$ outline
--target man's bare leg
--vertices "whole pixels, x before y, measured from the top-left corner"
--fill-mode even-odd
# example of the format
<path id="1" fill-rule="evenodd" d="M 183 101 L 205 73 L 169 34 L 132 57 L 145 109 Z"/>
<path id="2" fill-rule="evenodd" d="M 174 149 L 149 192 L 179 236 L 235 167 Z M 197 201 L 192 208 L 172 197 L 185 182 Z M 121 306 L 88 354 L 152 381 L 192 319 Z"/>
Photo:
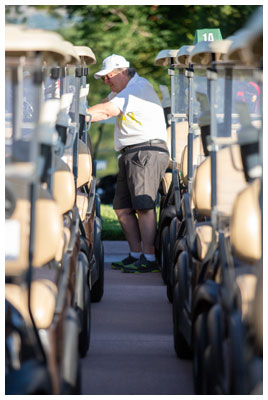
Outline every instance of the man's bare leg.
<path id="1" fill-rule="evenodd" d="M 155 210 L 153 209 L 149 209 L 147 210 L 137 210 L 139 227 L 141 238 L 143 245 L 143 253 L 146 254 L 155 254 L 155 249 L 154 245 L 157 227 Z"/>
<path id="2" fill-rule="evenodd" d="M 137 218 L 132 209 L 128 208 L 129 209 L 116 209 L 114 210 L 117 216 L 129 245 L 131 252 L 142 252 L 141 238 L 139 224 Z"/>

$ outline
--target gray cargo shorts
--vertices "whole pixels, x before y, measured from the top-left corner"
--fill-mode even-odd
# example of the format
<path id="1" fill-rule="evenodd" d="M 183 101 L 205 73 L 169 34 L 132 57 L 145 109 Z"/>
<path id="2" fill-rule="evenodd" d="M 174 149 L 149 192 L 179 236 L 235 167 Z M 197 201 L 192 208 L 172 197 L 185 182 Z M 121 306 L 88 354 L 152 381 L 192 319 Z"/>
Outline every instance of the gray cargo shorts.
<path id="1" fill-rule="evenodd" d="M 120 209 L 131 208 L 135 210 L 154 209 L 156 198 L 160 183 L 169 164 L 170 157 L 168 149 L 164 141 L 156 140 L 152 140 L 144 143 L 125 147 L 122 151 L 118 161 L 119 169 L 113 206 L 114 209 Z"/>

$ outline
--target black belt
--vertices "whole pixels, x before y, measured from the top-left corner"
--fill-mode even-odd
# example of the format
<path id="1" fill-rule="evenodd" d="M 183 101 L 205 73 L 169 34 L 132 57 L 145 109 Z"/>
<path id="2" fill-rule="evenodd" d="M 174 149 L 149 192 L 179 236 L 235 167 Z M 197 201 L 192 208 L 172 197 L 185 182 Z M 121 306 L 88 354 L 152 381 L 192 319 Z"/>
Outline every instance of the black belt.
<path id="1" fill-rule="evenodd" d="M 167 143 L 163 140 L 159 139 L 153 139 L 148 141 L 140 143 L 127 146 L 120 150 L 121 153 L 123 153 L 135 147 L 140 147 L 148 145 L 161 144 L 165 144 Z"/>

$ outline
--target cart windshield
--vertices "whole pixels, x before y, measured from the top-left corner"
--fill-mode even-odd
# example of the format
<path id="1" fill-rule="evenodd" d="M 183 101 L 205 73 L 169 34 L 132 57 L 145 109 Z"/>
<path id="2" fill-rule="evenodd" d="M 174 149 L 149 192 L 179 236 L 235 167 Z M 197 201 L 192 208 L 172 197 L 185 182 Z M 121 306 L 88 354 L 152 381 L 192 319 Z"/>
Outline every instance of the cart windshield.
<path id="1" fill-rule="evenodd" d="M 227 67 L 225 68 L 218 68 L 216 84 L 215 99 L 215 109 L 217 121 L 217 136 L 222 137 L 237 136 L 242 123 L 250 124 L 251 122 L 258 127 L 261 121 L 261 86 L 257 81 L 253 69 L 243 68 L 239 67 L 233 68 Z"/>
<path id="2" fill-rule="evenodd" d="M 175 68 L 174 83 L 174 94 L 175 98 L 174 105 L 174 113 L 179 117 L 183 118 L 187 116 L 188 110 L 188 84 L 187 79 L 185 75 L 185 70 L 181 68 Z"/>
<path id="3" fill-rule="evenodd" d="M 208 83 L 206 73 L 206 71 L 198 68 L 194 70 L 193 87 L 193 100 L 192 98 L 193 106 L 193 122 L 196 123 L 198 122 L 200 115 L 202 111 L 202 105 L 200 99 L 205 99 L 206 102 L 208 102 Z"/>
<path id="4" fill-rule="evenodd" d="M 33 81 L 33 74 L 30 69 L 12 66 L 12 67 L 6 69 L 5 102 L 5 154 L 6 162 L 12 161 L 15 162 L 28 162 L 33 161 L 34 154 L 33 149 L 33 139 L 36 132 L 36 124 L 38 109 L 35 87 Z"/>

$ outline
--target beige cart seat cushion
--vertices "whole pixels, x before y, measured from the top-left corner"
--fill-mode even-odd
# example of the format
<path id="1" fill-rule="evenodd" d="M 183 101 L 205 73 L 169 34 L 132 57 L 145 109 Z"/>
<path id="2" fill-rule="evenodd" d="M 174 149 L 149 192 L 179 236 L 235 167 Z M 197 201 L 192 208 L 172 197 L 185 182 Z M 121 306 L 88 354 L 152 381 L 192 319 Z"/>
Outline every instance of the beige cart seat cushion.
<path id="1" fill-rule="evenodd" d="M 187 144 L 188 132 L 188 122 L 186 121 L 183 121 L 176 123 L 175 127 L 176 137 L 176 164 L 178 169 L 180 170 L 181 168 L 181 164 L 180 164 L 182 153 L 184 149 Z M 170 173 L 166 173 L 163 178 L 162 180 L 162 184 L 163 194 L 167 194 L 168 191 L 172 180 L 172 174 Z M 167 145 L 169 150 L 170 156 L 171 154 L 171 127 L 168 127 L 167 132 Z M 172 169 L 172 161 L 170 158 L 169 168 Z"/>
<path id="2" fill-rule="evenodd" d="M 92 178 L 92 159 L 89 150 L 88 146 L 81 140 L 79 140 L 79 144 L 78 169 L 78 173 L 77 186 L 78 188 L 82 186 L 91 182 Z"/>
<path id="3" fill-rule="evenodd" d="M 175 127 L 176 139 L 176 158 L 178 166 L 179 170 L 180 169 L 180 165 L 182 153 L 184 149 L 187 144 L 188 136 L 188 122 L 186 121 L 182 121 L 177 123 L 176 123 Z M 167 145 L 171 156 L 171 127 L 168 127 L 167 132 Z"/>
<path id="4" fill-rule="evenodd" d="M 240 150 L 239 145 L 234 145 L 221 149 L 217 154 L 217 209 L 220 214 L 226 216 L 231 216 L 234 201 L 238 193 L 245 188 L 247 184 L 244 176 Z M 196 171 L 193 187 L 193 198 L 196 209 L 201 214 L 205 216 L 210 216 L 211 206 L 211 161 L 209 156 L 205 161 L 203 161 Z"/>
<path id="5" fill-rule="evenodd" d="M 40 187 L 38 198 L 36 202 L 35 217 L 35 230 L 34 245 L 33 264 L 35 267 L 39 267 L 54 259 L 60 245 L 63 233 L 63 222 L 58 205 L 48 192 Z M 19 250 L 16 258 L 6 260 L 6 275 L 16 275 L 21 273 L 28 268 L 29 237 L 30 221 L 30 202 L 27 198 L 27 193 L 21 181 L 16 183 L 13 180 L 13 184 L 16 190 L 17 200 L 15 210 L 12 215 L 11 220 L 17 221 L 19 225 Z"/>
<path id="6" fill-rule="evenodd" d="M 90 184 L 92 179 L 92 157 L 90 153 L 89 149 L 86 143 L 79 139 L 78 142 L 78 168 L 77 187 L 79 188 L 83 186 L 83 185 Z M 62 158 L 62 159 L 69 167 L 72 172 L 73 170 L 73 159 L 72 150 L 68 149 L 64 154 Z"/>
<path id="7" fill-rule="evenodd" d="M 64 214 L 69 211 L 73 209 L 74 204 L 75 200 L 75 190 L 74 177 L 71 171 L 69 166 L 65 162 L 61 160 L 60 165 L 54 173 L 53 178 L 53 195 L 59 207 L 61 214 Z"/>
<path id="8" fill-rule="evenodd" d="M 231 244 L 234 252 L 237 256 L 240 259 L 250 263 L 254 263 L 261 259 L 262 246 L 261 219 L 261 213 L 259 204 L 260 184 L 260 179 L 256 179 L 242 191 L 240 192 L 235 200 L 232 212 L 230 235 Z"/>
<path id="9" fill-rule="evenodd" d="M 247 273 L 236 276 L 236 283 L 239 289 L 241 297 L 242 313 L 242 318 L 248 320 L 250 317 L 252 313 L 252 308 L 254 303 L 256 287 L 257 283 L 257 278 L 255 274 L 254 274 Z"/>
<path id="10" fill-rule="evenodd" d="M 172 173 L 170 172 L 166 172 L 162 179 L 161 183 L 162 187 L 163 195 L 167 195 L 168 191 L 172 181 Z"/>
<path id="11" fill-rule="evenodd" d="M 196 231 L 196 244 L 197 254 L 199 259 L 202 260 L 204 259 L 207 253 L 210 244 L 212 240 L 212 226 L 208 225 L 199 225 L 201 226 L 196 226 L 195 233 Z"/>
<path id="12" fill-rule="evenodd" d="M 57 291 L 57 287 L 53 282 L 44 279 L 44 280 L 33 281 L 31 288 L 31 307 L 33 315 L 36 325 L 38 329 L 47 329 L 51 325 L 54 313 L 56 301 Z M 5 296 L 8 301 L 18 310 L 28 324 L 31 325 L 31 321 L 30 316 L 28 310 L 28 293 L 27 289 L 14 284 L 5 284 Z"/>
<path id="13" fill-rule="evenodd" d="M 204 156 L 204 152 L 200 134 L 194 138 L 193 145 L 193 165 L 195 166 L 199 165 L 201 161 Z M 181 173 L 183 182 L 187 187 L 188 185 L 188 145 L 186 145 L 183 150 L 182 152 L 181 159 L 181 165 L 180 163 L 181 169 Z"/>
<path id="14" fill-rule="evenodd" d="M 81 221 L 84 221 L 86 217 L 86 213 L 88 208 L 88 196 L 86 193 L 78 192 L 77 194 L 76 203 L 78 208 Z"/>

